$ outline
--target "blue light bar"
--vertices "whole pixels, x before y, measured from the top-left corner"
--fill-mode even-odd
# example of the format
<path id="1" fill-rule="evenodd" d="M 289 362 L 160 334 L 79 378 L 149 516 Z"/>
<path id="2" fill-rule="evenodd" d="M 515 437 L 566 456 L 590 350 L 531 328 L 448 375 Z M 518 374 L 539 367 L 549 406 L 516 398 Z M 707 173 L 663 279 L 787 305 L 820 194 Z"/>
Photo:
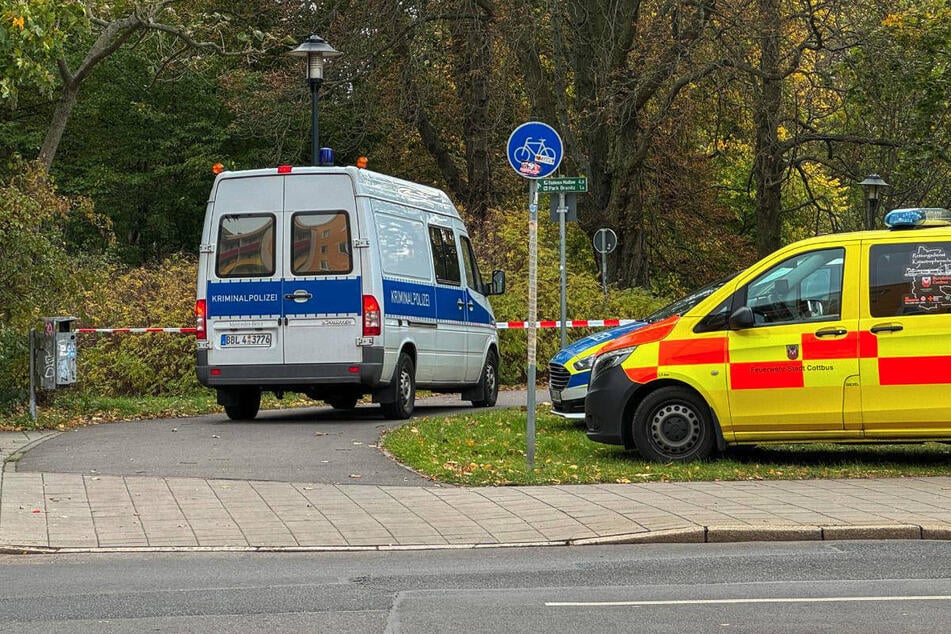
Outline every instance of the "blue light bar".
<path id="1" fill-rule="evenodd" d="M 886 214 L 884 222 L 889 229 L 906 229 L 925 226 L 946 225 L 951 225 L 951 212 L 942 208 L 909 208 L 905 209 L 895 209 Z"/>

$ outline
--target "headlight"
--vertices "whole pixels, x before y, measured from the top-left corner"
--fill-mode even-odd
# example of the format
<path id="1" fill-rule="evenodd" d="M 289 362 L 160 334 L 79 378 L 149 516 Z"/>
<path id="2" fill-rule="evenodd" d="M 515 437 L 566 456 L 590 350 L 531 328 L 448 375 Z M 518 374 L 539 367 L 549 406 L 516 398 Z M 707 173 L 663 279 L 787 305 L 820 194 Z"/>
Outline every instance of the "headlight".
<path id="1" fill-rule="evenodd" d="M 625 361 L 636 348 L 638 346 L 631 346 L 614 350 L 598 355 L 595 359 L 590 381 L 593 382 L 598 375 L 609 369 L 619 365 Z"/>
<path id="2" fill-rule="evenodd" d="M 595 355 L 590 355 L 574 362 L 571 366 L 577 371 L 583 371 L 591 369 L 593 362 L 595 358 Z"/>

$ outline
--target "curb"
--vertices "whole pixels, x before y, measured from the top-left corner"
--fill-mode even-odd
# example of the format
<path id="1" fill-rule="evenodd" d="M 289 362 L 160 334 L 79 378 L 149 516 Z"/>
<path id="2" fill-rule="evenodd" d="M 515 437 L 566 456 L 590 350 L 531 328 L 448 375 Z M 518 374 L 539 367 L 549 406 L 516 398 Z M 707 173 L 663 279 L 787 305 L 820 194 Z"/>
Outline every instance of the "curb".
<path id="1" fill-rule="evenodd" d="M 723 543 L 870 540 L 910 540 L 951 541 L 951 526 L 897 525 L 834 526 L 775 526 L 765 527 L 729 526 L 697 527 L 622 534 L 599 537 L 548 541 L 491 543 L 352 546 L 174 546 L 87 547 L 53 547 L 29 545 L 0 545 L 0 555 L 90 554 L 131 553 L 318 553 L 351 552 L 395 552 L 496 549 L 539 547 L 574 547 L 606 545 Z"/>
<path id="2" fill-rule="evenodd" d="M 52 431 L 19 447 L 11 453 L 2 457 L 2 466 L 0 466 L 0 470 L 5 473 L 16 473 L 16 469 L 17 463 L 24 454 L 36 446 L 63 433 L 59 431 Z"/>

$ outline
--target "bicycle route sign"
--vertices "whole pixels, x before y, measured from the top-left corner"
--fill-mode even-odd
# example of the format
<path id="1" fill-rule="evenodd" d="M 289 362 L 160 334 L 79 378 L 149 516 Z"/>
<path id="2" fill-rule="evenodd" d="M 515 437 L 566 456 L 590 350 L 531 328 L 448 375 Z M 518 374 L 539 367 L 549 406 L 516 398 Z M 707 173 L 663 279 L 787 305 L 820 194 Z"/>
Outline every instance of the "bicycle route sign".
<path id="1" fill-rule="evenodd" d="M 547 177 L 556 171 L 563 157 L 563 146 L 561 138 L 555 130 L 547 124 L 536 121 L 531 121 L 518 126 L 510 135 L 507 145 L 507 156 L 510 164 L 517 174 L 525 178 L 534 179 L 539 179 Z"/>

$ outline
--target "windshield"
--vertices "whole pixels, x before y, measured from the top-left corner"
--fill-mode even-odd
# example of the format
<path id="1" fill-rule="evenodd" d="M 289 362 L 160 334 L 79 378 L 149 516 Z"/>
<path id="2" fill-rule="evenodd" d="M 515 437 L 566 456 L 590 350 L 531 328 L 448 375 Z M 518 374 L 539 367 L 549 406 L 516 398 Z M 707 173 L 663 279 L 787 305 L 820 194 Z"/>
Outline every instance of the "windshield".
<path id="1" fill-rule="evenodd" d="M 675 315 L 682 315 L 701 302 L 736 276 L 736 272 L 734 274 L 709 284 L 679 299 L 664 307 L 647 317 L 645 321 L 649 323 L 657 322 Z"/>

